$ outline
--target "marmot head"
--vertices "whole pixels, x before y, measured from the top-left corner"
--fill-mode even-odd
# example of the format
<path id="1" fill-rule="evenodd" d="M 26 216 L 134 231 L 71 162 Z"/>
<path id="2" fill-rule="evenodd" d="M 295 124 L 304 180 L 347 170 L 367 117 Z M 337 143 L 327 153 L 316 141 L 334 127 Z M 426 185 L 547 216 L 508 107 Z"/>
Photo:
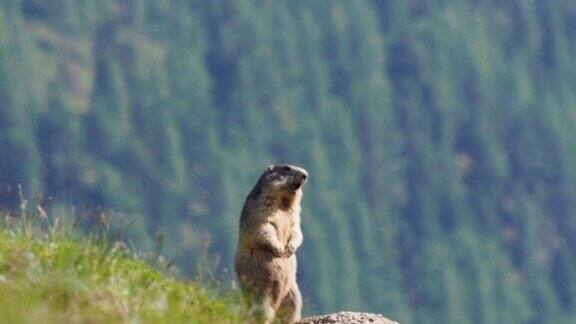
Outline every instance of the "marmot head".
<path id="1" fill-rule="evenodd" d="M 277 206 L 282 209 L 289 209 L 295 206 L 299 207 L 302 196 L 301 189 L 308 177 L 307 171 L 302 168 L 290 165 L 272 165 L 267 167 L 263 174 L 260 177 L 257 183 L 249 194 L 242 212 L 242 219 L 246 219 L 247 215 L 253 215 L 247 211 L 247 207 L 254 203 L 258 204 L 264 202 L 270 206 Z"/>
<path id="2" fill-rule="evenodd" d="M 290 165 L 269 165 L 266 169 L 253 189 L 247 198 L 250 200 L 260 199 L 259 198 L 263 192 L 268 196 L 283 197 L 281 198 L 301 196 L 301 189 L 308 177 L 307 171 L 302 168 Z"/>
<path id="3" fill-rule="evenodd" d="M 270 190 L 277 191 L 277 190 L 289 192 L 295 192 L 303 186 L 308 177 L 308 172 L 302 168 L 285 164 L 287 165 L 272 165 L 268 166 L 261 177 L 262 184 L 264 190 Z"/>

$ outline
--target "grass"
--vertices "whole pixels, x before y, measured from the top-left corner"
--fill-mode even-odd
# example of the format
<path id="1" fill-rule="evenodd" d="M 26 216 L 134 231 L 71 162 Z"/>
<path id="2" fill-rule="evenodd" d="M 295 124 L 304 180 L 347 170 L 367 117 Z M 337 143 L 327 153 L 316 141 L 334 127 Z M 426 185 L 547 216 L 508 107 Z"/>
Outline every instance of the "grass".
<path id="1" fill-rule="evenodd" d="M 217 292 L 196 281 L 183 281 L 172 278 L 151 266 L 149 262 L 141 258 L 122 244 L 111 243 L 102 235 L 83 236 L 56 221 L 50 222 L 44 211 L 40 210 L 33 216 L 6 217 L 0 228 L 0 323 L 161 323 L 232 323 L 249 321 L 237 292 Z"/>

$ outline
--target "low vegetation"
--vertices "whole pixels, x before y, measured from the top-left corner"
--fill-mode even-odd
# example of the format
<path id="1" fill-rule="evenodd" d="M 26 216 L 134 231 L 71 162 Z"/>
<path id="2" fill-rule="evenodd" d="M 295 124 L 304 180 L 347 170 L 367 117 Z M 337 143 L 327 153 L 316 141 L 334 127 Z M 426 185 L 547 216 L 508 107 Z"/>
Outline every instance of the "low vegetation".
<path id="1" fill-rule="evenodd" d="M 94 234 L 88 237 L 80 235 L 58 221 L 51 222 L 40 212 L 36 221 L 20 217 L 3 216 L 4 221 L 0 229 L 0 323 L 38 322 L 49 323 L 93 323 L 97 322 L 108 323 L 120 322 L 143 323 L 163 322 L 168 323 L 223 323 L 247 321 L 237 292 L 232 291 L 223 293 L 210 288 L 198 281 L 184 281 L 172 278 L 152 265 L 144 256 L 138 255 L 119 242 L 111 242 L 105 234 Z"/>

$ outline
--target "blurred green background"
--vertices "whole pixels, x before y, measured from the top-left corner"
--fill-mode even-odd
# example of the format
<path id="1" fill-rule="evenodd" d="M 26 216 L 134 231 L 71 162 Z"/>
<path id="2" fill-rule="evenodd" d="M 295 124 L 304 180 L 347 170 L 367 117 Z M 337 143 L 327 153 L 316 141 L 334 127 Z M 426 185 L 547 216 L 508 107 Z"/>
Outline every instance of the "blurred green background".
<path id="1" fill-rule="evenodd" d="M 0 208 L 17 208 L 16 186 L 21 183 L 28 198 L 42 204 L 51 199 L 51 207 L 88 205 L 117 210 L 137 220 L 129 232 L 129 241 L 140 250 L 152 248 L 155 233 L 164 233 L 164 251 L 185 273 L 193 277 L 197 264 L 207 258 L 221 278 L 233 279 L 230 269 L 236 243 L 238 218 L 245 197 L 268 163 L 290 163 L 305 167 L 312 175 L 305 189 L 302 219 L 305 239 L 299 254 L 299 280 L 308 314 L 349 309 L 384 313 L 402 323 L 569 323 L 576 317 L 576 20 L 576 3 L 572 0 L 305 1 L 49 0 L 0 0 Z"/>

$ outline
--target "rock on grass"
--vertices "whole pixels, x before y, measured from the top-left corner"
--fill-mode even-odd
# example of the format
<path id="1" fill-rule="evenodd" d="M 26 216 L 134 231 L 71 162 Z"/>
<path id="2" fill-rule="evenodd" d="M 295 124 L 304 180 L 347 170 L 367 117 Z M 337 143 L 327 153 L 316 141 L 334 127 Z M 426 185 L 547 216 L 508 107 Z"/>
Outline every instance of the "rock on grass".
<path id="1" fill-rule="evenodd" d="M 385 324 L 398 324 L 398 323 L 388 319 L 380 314 L 369 313 L 351 312 L 342 312 L 330 314 L 314 316 L 303 319 L 297 323 L 302 324 L 309 324 L 332 323 L 337 323 L 362 324 L 366 323 Z"/>

